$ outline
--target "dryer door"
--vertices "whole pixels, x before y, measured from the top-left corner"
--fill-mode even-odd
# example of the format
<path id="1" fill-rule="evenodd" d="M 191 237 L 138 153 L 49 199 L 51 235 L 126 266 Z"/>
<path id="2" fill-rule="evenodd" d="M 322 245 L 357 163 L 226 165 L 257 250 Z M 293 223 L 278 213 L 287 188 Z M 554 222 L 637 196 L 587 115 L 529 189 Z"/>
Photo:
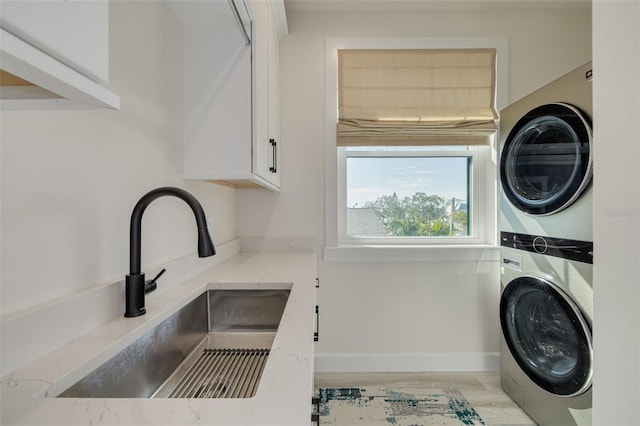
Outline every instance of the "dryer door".
<path id="1" fill-rule="evenodd" d="M 532 381 L 545 390 L 559 396 L 576 396 L 585 392 L 591 387 L 593 354 L 590 328 L 576 303 L 562 290 L 550 281 L 534 276 L 521 276 L 511 281 L 503 291 L 500 303 L 500 316 L 503 335 L 511 353 L 520 367 Z"/>
<path id="2" fill-rule="evenodd" d="M 555 103 L 543 105 L 529 112 L 519 120 L 511 130 L 504 144 L 500 164 L 501 183 L 505 195 L 514 206 L 524 212 L 535 215 L 548 215 L 561 211 L 575 201 L 590 183 L 592 172 L 591 149 L 592 132 L 589 120 L 578 108 L 565 103 Z"/>

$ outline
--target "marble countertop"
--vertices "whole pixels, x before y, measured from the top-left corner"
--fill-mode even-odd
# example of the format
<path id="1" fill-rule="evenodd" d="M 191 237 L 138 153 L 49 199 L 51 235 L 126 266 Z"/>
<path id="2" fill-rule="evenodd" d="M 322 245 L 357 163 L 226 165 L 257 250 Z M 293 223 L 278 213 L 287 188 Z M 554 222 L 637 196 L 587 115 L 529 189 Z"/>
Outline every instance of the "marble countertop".
<path id="1" fill-rule="evenodd" d="M 237 425 L 309 425 L 311 409 L 310 399 L 313 389 L 313 345 L 316 263 L 316 253 L 241 253 L 180 285 L 158 294 L 147 296 L 147 315 L 135 318 L 117 318 L 4 377 L 0 383 L 1 401 L 1 424 L 6 425 Z M 184 306 L 207 289 L 224 288 L 255 288 L 260 289 L 287 288 L 291 286 L 291 292 L 260 383 L 255 396 L 247 399 L 157 399 L 53 398 L 58 394 Z"/>

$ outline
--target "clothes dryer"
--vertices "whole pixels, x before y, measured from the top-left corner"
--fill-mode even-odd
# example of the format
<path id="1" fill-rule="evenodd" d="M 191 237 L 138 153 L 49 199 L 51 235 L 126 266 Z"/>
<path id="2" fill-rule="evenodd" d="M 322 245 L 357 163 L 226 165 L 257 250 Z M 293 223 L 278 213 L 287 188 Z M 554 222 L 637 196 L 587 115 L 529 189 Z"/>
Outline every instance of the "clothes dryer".
<path id="1" fill-rule="evenodd" d="M 592 322 L 593 312 L 592 269 L 593 245 L 588 242 L 506 232 L 501 232 L 501 298 L 500 302 L 501 344 L 501 385 L 513 400 L 539 425 L 590 425 L 592 408 L 592 375 L 593 371 Z"/>
<path id="2" fill-rule="evenodd" d="M 592 136 L 591 123 L 592 107 L 591 64 L 587 63 L 507 107 L 500 112 L 500 180 L 501 184 L 499 225 L 501 231 L 592 241 L 592 196 L 591 191 L 592 163 Z"/>

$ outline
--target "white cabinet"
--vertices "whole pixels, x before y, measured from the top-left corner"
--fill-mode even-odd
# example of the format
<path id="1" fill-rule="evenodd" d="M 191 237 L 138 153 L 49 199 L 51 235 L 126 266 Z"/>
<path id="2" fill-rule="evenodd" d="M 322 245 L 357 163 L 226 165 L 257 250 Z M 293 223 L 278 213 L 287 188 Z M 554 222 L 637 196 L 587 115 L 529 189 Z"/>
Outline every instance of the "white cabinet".
<path id="1" fill-rule="evenodd" d="M 108 79 L 108 0 L 84 0 L 71 2 L 62 0 L 3 0 L 0 4 L 0 45 L 1 75 L 0 96 L 3 109 L 25 109 L 95 107 L 119 108 L 119 97 L 102 86 Z"/>
<path id="2" fill-rule="evenodd" d="M 254 159 L 256 169 L 261 176 L 265 176 L 272 184 L 279 186 L 280 182 L 279 159 L 279 153 L 281 149 L 281 142 L 279 136 L 279 75 L 278 71 L 279 55 L 279 43 L 272 12 L 275 3 L 267 1 L 254 1 L 254 60 L 254 99 L 255 113 L 254 117 L 255 141 L 258 155 Z"/>
<path id="3" fill-rule="evenodd" d="M 279 191 L 280 180 L 279 157 L 280 153 L 278 105 L 278 38 L 271 9 L 275 4 L 285 10 L 282 1 L 255 0 L 246 3 L 236 0 L 235 7 L 240 11 L 246 11 L 251 22 L 246 24 L 251 27 L 251 44 L 247 45 L 233 12 L 232 4 L 225 2 L 212 3 L 176 1 L 168 2 L 183 22 L 185 50 L 184 75 L 184 178 L 204 179 L 241 188 L 262 187 Z M 214 13 L 216 22 L 201 19 L 208 13 L 213 13 L 213 9 L 194 14 L 194 8 L 205 6 L 209 8 L 219 7 Z"/>

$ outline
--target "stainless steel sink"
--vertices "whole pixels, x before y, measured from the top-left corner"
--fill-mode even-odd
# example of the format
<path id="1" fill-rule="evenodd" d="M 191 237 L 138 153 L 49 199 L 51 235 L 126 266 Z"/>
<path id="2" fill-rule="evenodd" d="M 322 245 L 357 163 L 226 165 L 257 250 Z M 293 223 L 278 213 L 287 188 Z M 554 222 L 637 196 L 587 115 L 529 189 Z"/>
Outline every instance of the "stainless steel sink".
<path id="1" fill-rule="evenodd" d="M 57 397 L 94 398 L 251 398 L 255 393 L 287 301 L 290 290 L 210 290 L 204 293 L 62 393 Z"/>

